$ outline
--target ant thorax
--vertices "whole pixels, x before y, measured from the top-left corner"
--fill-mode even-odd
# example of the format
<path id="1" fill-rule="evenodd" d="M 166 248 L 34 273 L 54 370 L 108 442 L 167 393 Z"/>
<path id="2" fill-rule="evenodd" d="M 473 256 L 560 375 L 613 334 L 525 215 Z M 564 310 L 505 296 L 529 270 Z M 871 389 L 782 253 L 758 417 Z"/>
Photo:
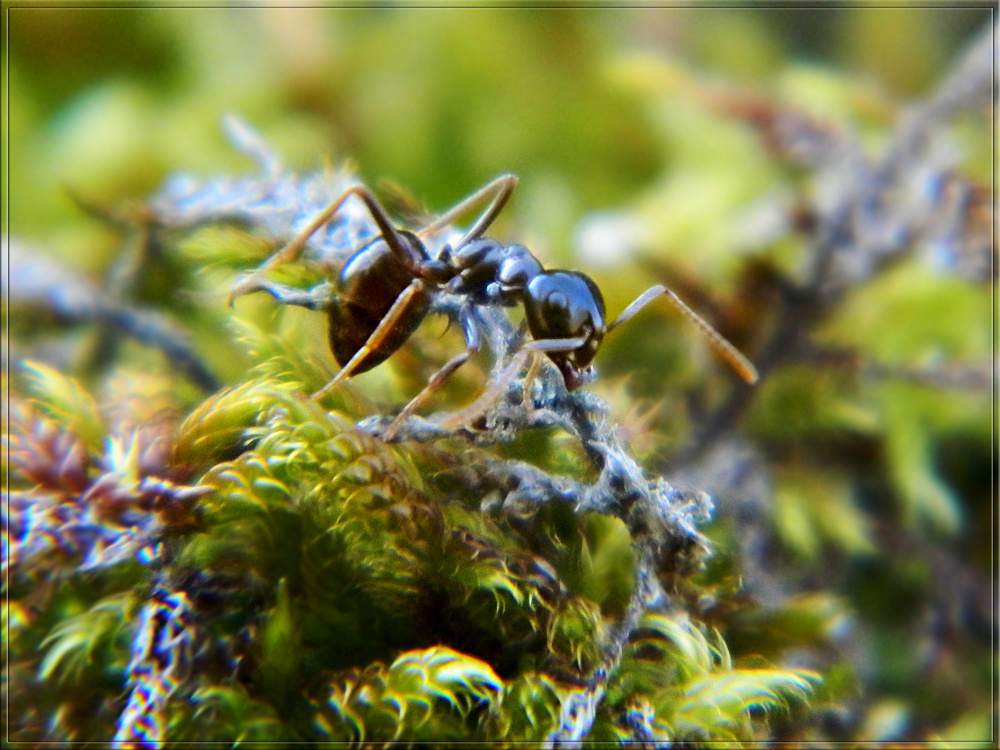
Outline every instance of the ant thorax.
<path id="1" fill-rule="evenodd" d="M 452 267 L 457 274 L 446 286 L 447 291 L 454 294 L 467 295 L 478 304 L 498 304 L 512 306 L 521 303 L 526 285 L 542 271 L 542 266 L 526 247 L 519 245 L 506 246 L 495 240 L 487 238 L 478 238 L 466 243 L 453 252 L 446 246 L 442 259 Z"/>

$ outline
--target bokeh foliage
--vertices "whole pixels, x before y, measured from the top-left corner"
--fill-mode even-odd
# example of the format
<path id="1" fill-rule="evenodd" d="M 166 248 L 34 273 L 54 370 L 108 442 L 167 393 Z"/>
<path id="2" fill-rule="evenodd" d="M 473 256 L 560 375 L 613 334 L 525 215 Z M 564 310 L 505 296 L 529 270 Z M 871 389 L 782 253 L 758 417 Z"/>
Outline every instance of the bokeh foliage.
<path id="1" fill-rule="evenodd" d="M 234 322 L 223 297 L 236 272 L 259 264 L 281 241 L 233 224 L 159 233 L 144 205 L 170 175 L 237 175 L 253 169 L 220 133 L 220 116 L 234 111 L 253 124 L 293 170 L 352 161 L 371 184 L 389 178 L 438 211 L 503 171 L 520 175 L 520 187 L 493 234 L 529 245 L 547 265 L 582 268 L 602 285 L 610 311 L 619 311 L 654 279 L 670 284 L 755 359 L 791 315 L 809 346 L 773 365 L 745 403 L 693 335 L 656 307 L 610 336 L 598 360 L 601 394 L 646 471 L 715 497 L 711 556 L 700 566 L 659 571 L 677 609 L 647 613 L 630 638 L 594 717 L 591 739 L 622 740 L 643 726 L 675 739 L 837 741 L 989 739 L 994 705 L 992 558 L 991 275 L 969 278 L 910 253 L 819 308 L 784 304 L 802 282 L 824 189 L 820 170 L 787 157 L 737 98 L 751 95 L 760 111 L 803 113 L 834 133 L 848 133 L 874 158 L 891 147 L 911 102 L 929 97 L 988 19 L 987 8 L 657 9 L 40 8 L 8 9 L 5 214 L 10 256 L 34 275 L 5 277 L 5 351 L 14 391 L 4 455 L 5 507 L 41 496 L 39 529 L 61 529 L 36 557 L 13 564 L 5 626 L 12 653 L 4 676 L 21 739 L 99 739 L 115 733 L 128 675 L 135 672 L 134 625 L 151 600 L 178 621 L 206 611 L 214 652 L 186 707 L 169 714 L 164 736 L 178 740 L 373 739 L 545 738 L 575 698 L 565 672 L 588 673 L 603 659 L 602 638 L 627 610 L 636 562 L 629 530 L 616 518 L 553 505 L 518 527 L 456 490 L 455 463 L 472 461 L 462 445 L 388 447 L 352 427 L 359 418 L 398 409 L 461 344 L 432 321 L 405 350 L 336 399 L 333 417 L 295 394 L 316 391 L 331 373 L 321 316 L 247 299 Z M 942 153 L 929 161 L 990 194 L 991 113 L 985 106 L 940 124 Z M 557 429 L 528 432 L 490 451 L 562 474 L 589 476 L 585 451 Z M 165 527 L 170 569 L 153 577 L 140 561 L 148 539 L 123 544 L 120 559 L 93 540 L 114 527 L 142 531 Z M 489 377 L 486 364 L 465 367 L 434 408 L 466 404 Z M 141 310 L 158 330 L 180 331 L 173 348 L 146 345 L 141 327 L 116 324 L 123 310 Z M 149 595 L 156 586 L 188 591 L 186 602 Z M 65 516 L 81 497 L 87 516 Z M 810 684 L 794 666 L 823 674 Z"/>

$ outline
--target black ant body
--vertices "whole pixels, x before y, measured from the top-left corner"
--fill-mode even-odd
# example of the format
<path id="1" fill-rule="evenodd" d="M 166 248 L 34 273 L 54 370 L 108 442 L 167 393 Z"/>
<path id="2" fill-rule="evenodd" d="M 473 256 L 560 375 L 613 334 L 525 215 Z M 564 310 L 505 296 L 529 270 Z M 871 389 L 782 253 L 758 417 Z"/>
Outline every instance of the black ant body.
<path id="1" fill-rule="evenodd" d="M 377 366 L 403 345 L 428 313 L 437 294 L 448 293 L 464 297 L 458 316 L 466 341 L 466 349 L 443 366 L 396 418 L 395 427 L 481 347 L 480 333 L 473 310 L 477 306 L 523 306 L 531 340 L 522 345 L 515 360 L 536 352 L 545 353 L 561 372 L 566 388 L 572 392 L 584 382 L 604 336 L 637 313 L 656 297 L 664 296 L 703 332 L 714 349 L 749 383 L 757 381 L 756 369 L 738 350 L 664 286 L 656 285 L 635 300 L 610 324 L 606 322 L 603 298 L 598 286 L 582 272 L 545 269 L 524 245 L 507 245 L 482 237 L 507 202 L 518 181 L 514 175 L 502 175 L 463 201 L 417 233 L 396 228 L 371 192 L 363 185 L 352 186 L 325 209 L 293 240 L 254 273 L 232 287 L 229 298 L 230 306 L 237 296 L 264 290 L 280 302 L 328 312 L 330 349 L 342 369 L 314 398 L 325 395 L 344 379 Z M 311 235 L 328 222 L 352 194 L 363 200 L 381 234 L 347 259 L 331 289 L 327 284 L 307 292 L 268 282 L 262 275 L 268 268 L 297 259 Z M 420 238 L 434 233 L 492 194 L 491 203 L 472 227 L 453 247 L 444 245 L 436 257 L 431 256 Z"/>

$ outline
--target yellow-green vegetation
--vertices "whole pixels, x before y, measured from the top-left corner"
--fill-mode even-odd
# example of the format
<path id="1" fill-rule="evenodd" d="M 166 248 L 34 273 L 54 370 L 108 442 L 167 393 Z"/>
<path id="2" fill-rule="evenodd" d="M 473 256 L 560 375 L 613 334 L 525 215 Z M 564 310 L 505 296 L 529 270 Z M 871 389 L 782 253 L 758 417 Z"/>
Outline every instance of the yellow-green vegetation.
<path id="1" fill-rule="evenodd" d="M 635 552 L 644 545 L 609 515 L 574 513 L 572 495 L 514 521 L 479 506 L 484 482 L 499 480 L 489 451 L 468 447 L 388 446 L 338 411 L 330 411 L 303 395 L 301 379 L 273 354 L 268 368 L 284 370 L 284 378 L 259 377 L 211 396 L 171 433 L 172 450 L 150 459 L 149 432 L 135 431 L 127 448 L 109 437 L 105 455 L 73 443 L 46 448 L 50 425 L 72 437 L 80 417 L 59 405 L 92 402 L 75 382 L 43 366 L 32 366 L 32 399 L 18 400 L 17 433 L 10 435 L 15 491 L 12 521 L 20 537 L 11 555 L 14 600 L 26 599 L 53 624 L 39 643 L 38 683 L 52 687 L 35 708 L 62 713 L 67 740 L 110 735 L 135 741 L 254 740 L 364 741 L 474 739 L 515 742 L 566 737 L 750 740 L 756 711 L 801 702 L 819 678 L 806 670 L 735 668 L 723 641 L 661 598 L 641 596 Z M 18 654 L 40 635 L 31 622 L 15 620 L 12 645 Z M 79 724 L 70 715 L 96 703 L 105 709 Z M 78 487 L 50 470 L 78 465 Z M 166 476 L 199 477 L 194 487 L 176 485 Z"/>

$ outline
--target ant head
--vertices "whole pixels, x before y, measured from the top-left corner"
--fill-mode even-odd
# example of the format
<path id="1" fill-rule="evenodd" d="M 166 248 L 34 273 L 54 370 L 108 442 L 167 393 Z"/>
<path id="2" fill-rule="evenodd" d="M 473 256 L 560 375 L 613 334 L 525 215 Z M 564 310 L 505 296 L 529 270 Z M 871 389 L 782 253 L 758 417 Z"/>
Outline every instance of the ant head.
<path id="1" fill-rule="evenodd" d="M 543 271 L 534 277 L 525 289 L 524 306 L 529 329 L 534 340 L 585 338 L 583 345 L 568 351 L 548 351 L 547 355 L 562 373 L 567 390 L 573 391 L 585 382 L 591 363 L 599 348 L 606 330 L 604 302 L 600 291 L 594 282 L 584 274 L 570 271 Z"/>

